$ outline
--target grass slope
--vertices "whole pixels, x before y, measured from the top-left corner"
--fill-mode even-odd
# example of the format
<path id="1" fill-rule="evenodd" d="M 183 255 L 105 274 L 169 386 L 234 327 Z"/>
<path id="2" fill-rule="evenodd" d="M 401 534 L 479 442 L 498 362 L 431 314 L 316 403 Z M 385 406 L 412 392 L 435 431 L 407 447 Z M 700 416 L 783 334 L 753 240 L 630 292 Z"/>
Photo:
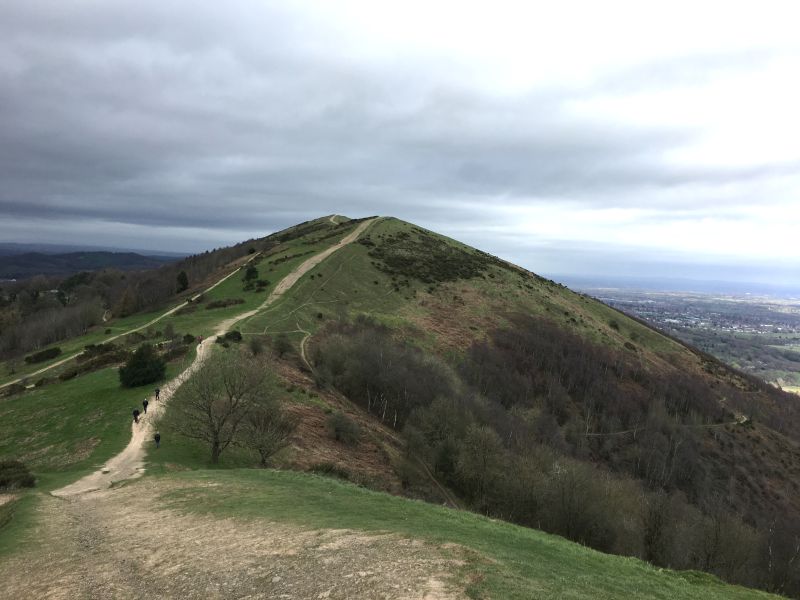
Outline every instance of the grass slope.
<path id="1" fill-rule="evenodd" d="M 505 263 L 458 242 L 394 218 L 384 218 L 372 226 L 362 240 L 343 249 L 306 275 L 279 303 L 242 323 L 241 331 L 248 334 L 287 332 L 297 343 L 306 335 L 315 333 L 328 320 L 366 314 L 405 332 L 422 346 L 444 354 L 461 352 L 472 340 L 483 338 L 492 328 L 508 325 L 505 316 L 513 312 L 542 315 L 587 338 L 613 347 L 624 348 L 626 343 L 643 359 L 658 363 L 664 359 L 656 355 L 681 354 L 691 361 L 685 347 L 601 303 Z M 485 267 L 473 277 L 436 281 L 437 272 L 424 276 L 428 281 L 401 273 L 402 269 L 425 272 L 437 268 L 426 256 L 424 241 L 446 260 L 449 252 L 453 254 L 451 272 L 468 267 L 471 262 Z M 390 260 L 399 265 L 394 274 L 387 272 L 386 264 L 374 255 L 376 250 L 391 253 Z"/>
<path id="2" fill-rule="evenodd" d="M 518 599 L 538 598 L 601 599 L 621 598 L 658 599 L 750 599 L 775 597 L 765 593 L 725 584 L 712 576 L 696 572 L 676 572 L 655 568 L 639 560 L 603 554 L 552 535 L 471 514 L 374 492 L 335 480 L 305 474 L 263 470 L 190 471 L 171 475 L 187 486 L 167 493 L 158 501 L 178 510 L 216 515 L 222 518 L 257 519 L 292 522 L 310 528 L 343 528 L 367 531 L 392 532 L 441 544 L 457 544 L 466 548 L 467 561 L 457 579 L 469 582 L 468 592 L 472 597 Z"/>
<path id="3" fill-rule="evenodd" d="M 66 381 L 40 388 L 0 401 L 0 458 L 16 458 L 25 462 L 48 487 L 51 480 L 56 482 L 67 481 L 95 468 L 122 449 L 130 439 L 131 410 L 140 407 L 145 396 L 152 396 L 152 387 L 121 388 L 117 368 L 107 368 Z M 168 365 L 166 380 L 175 376 L 191 362 L 195 352 L 191 352 L 184 359 Z"/>

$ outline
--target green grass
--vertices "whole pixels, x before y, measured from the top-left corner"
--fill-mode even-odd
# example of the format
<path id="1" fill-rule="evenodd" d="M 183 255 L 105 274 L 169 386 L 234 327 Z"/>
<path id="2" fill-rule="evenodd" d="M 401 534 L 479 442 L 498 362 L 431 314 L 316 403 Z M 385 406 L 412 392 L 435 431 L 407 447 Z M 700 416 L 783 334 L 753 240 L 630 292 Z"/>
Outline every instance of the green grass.
<path id="1" fill-rule="evenodd" d="M 371 264 L 365 247 L 356 242 L 338 251 L 308 273 L 273 306 L 242 323 L 242 331 L 248 333 L 265 333 L 292 332 L 300 328 L 313 333 L 328 319 L 366 312 L 376 316 L 393 314 L 408 303 L 408 297 L 413 296 L 412 291 L 405 290 L 399 294 L 393 291 L 390 278 L 374 269 Z M 415 285 L 412 289 L 421 289 L 421 285 Z M 298 334 L 296 339 L 300 339 L 303 334 Z"/>
<path id="2" fill-rule="evenodd" d="M 175 474 L 176 480 L 192 486 L 164 493 L 159 503 L 188 512 L 208 513 L 221 517 L 291 522 L 307 528 L 341 528 L 380 532 L 393 532 L 439 544 L 452 543 L 466 547 L 468 561 L 456 581 L 473 581 L 468 590 L 470 596 L 508 599 L 551 598 L 588 599 L 594 600 L 624 598 L 683 599 L 747 599 L 774 597 L 765 593 L 725 584 L 711 575 L 695 572 L 674 572 L 653 567 L 639 560 L 603 554 L 552 535 L 463 512 L 374 492 L 332 479 L 304 474 L 266 470 L 233 470 L 229 471 L 198 471 Z M 205 486 L 208 481 L 221 484 L 213 487 Z"/>
<path id="3" fill-rule="evenodd" d="M 204 302 L 196 312 L 183 315 L 173 315 L 165 319 L 164 323 L 172 323 L 176 331 L 207 335 L 212 334 L 218 322 L 256 308 L 263 303 L 275 287 L 277 283 L 308 258 L 332 245 L 352 231 L 352 226 L 338 227 L 336 236 L 319 241 L 319 234 L 296 239 L 282 245 L 265 256 L 256 266 L 259 272 L 259 278 L 268 280 L 270 284 L 260 292 L 243 291 L 242 275 L 235 275 L 204 296 L 207 301 L 235 298 L 245 299 L 245 303 L 220 309 L 207 310 Z M 290 256 L 301 254 L 278 264 L 271 264 L 271 261 L 284 256 Z M 327 233 L 332 232 L 335 226 L 331 224 Z M 237 329 L 245 326 L 237 324 Z"/>
<path id="4" fill-rule="evenodd" d="M 117 368 L 108 368 L 80 376 L 65 382 L 59 382 L 0 401 L 0 458 L 17 458 L 26 463 L 39 478 L 48 473 L 68 473 L 72 476 L 100 464 L 124 448 L 130 437 L 131 410 L 141 407 L 141 401 L 152 394 L 152 387 L 124 388 L 120 387 Z M 171 379 L 187 366 L 194 356 L 193 350 L 183 360 L 168 364 L 166 379 Z"/>
<path id="5" fill-rule="evenodd" d="M 37 499 L 35 494 L 31 491 L 21 492 L 20 498 L 0 506 L 0 557 L 10 554 L 18 550 L 20 545 L 26 537 L 26 533 L 30 531 L 29 527 Z"/>

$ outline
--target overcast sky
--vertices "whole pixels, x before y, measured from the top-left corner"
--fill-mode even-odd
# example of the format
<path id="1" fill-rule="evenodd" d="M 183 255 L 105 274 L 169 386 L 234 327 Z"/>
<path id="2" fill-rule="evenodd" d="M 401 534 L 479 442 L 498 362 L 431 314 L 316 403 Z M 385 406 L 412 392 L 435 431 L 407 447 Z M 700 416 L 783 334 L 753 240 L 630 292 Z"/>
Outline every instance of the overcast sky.
<path id="1" fill-rule="evenodd" d="M 661 270 L 709 267 L 734 277 L 781 277 L 800 285 L 800 14 L 797 2 L 433 2 L 261 2 L 0 0 L 0 241 L 76 243 L 186 251 L 202 250 L 258 236 L 322 214 L 394 215 L 463 240 L 542 273 L 658 274 Z"/>

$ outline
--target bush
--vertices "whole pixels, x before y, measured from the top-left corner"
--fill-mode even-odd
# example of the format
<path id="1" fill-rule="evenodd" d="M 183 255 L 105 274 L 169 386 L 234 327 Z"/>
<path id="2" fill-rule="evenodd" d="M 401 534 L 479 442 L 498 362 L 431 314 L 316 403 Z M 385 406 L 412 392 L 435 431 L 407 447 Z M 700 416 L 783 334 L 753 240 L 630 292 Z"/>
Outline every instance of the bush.
<path id="1" fill-rule="evenodd" d="M 199 308 L 196 304 L 188 304 L 175 312 L 175 315 L 178 316 L 182 315 L 189 314 L 196 312 Z"/>
<path id="2" fill-rule="evenodd" d="M 292 347 L 291 343 L 288 337 L 285 333 L 281 333 L 275 338 L 273 347 L 278 356 L 282 358 L 286 354 L 291 351 Z"/>
<path id="3" fill-rule="evenodd" d="M 125 387 L 135 387 L 152 383 L 160 380 L 164 378 L 166 367 L 166 363 L 156 352 L 152 345 L 148 344 L 142 344 L 133 355 L 119 371 L 120 382 Z"/>
<path id="4" fill-rule="evenodd" d="M 83 352 L 75 359 L 80 363 L 85 362 L 96 357 L 104 355 L 112 352 L 116 352 L 118 348 L 115 344 L 111 343 L 101 344 L 90 344 L 85 346 Z"/>
<path id="5" fill-rule="evenodd" d="M 25 386 L 19 383 L 14 383 L 7 386 L 3 391 L 3 397 L 9 397 L 21 393 L 25 391 Z"/>
<path id="6" fill-rule="evenodd" d="M 336 440 L 353 447 L 359 443 L 361 435 L 361 429 L 357 423 L 341 412 L 336 412 L 331 415 L 328 420 L 328 424 L 332 434 Z"/>
<path id="7" fill-rule="evenodd" d="M 324 476 L 333 477 L 349 481 L 350 475 L 348 471 L 331 462 L 322 462 L 324 463 L 319 463 L 311 467 L 310 471 L 313 473 Z"/>
<path id="8" fill-rule="evenodd" d="M 195 341 L 196 337 L 191 334 L 188 333 L 183 336 L 182 340 L 184 344 L 191 344 Z"/>
<path id="9" fill-rule="evenodd" d="M 78 374 L 78 370 L 74 368 L 63 372 L 58 376 L 59 380 L 66 381 L 75 378 Z"/>
<path id="10" fill-rule="evenodd" d="M 253 264 L 249 264 L 245 271 L 244 277 L 244 281 L 248 282 L 255 281 L 258 277 L 259 274 L 257 269 Z"/>
<path id="11" fill-rule="evenodd" d="M 12 490 L 24 487 L 34 487 L 35 483 L 35 479 L 24 463 L 16 460 L 5 460 L 0 462 L 0 490 Z"/>
<path id="12" fill-rule="evenodd" d="M 33 354 L 25 357 L 25 363 L 32 364 L 45 361 L 55 357 L 61 354 L 61 349 L 58 347 L 52 347 Z"/>
<path id="13" fill-rule="evenodd" d="M 257 336 L 254 336 L 249 339 L 248 345 L 250 350 L 254 356 L 261 354 L 264 350 L 264 342 L 262 338 Z"/>
<path id="14" fill-rule="evenodd" d="M 228 299 L 217 300 L 210 302 L 206 305 L 206 309 L 211 309 L 222 308 L 235 305 L 242 304 L 246 301 L 244 299 L 236 298 Z"/>
<path id="15" fill-rule="evenodd" d="M 181 271 L 177 276 L 176 281 L 176 292 L 179 293 L 184 291 L 189 288 L 189 284 L 188 277 L 185 271 Z"/>
<path id="16" fill-rule="evenodd" d="M 126 345 L 134 345 L 139 344 L 146 340 L 147 337 L 138 332 L 132 332 L 124 337 L 123 340 Z"/>
<path id="17" fill-rule="evenodd" d="M 166 351 L 163 356 L 163 359 L 167 362 L 180 358 L 184 356 L 188 353 L 189 347 L 184 345 L 185 346 L 177 346 Z"/>
<path id="18" fill-rule="evenodd" d="M 235 330 L 224 333 L 224 339 L 228 341 L 239 342 L 242 340 L 242 334 L 238 331 Z"/>

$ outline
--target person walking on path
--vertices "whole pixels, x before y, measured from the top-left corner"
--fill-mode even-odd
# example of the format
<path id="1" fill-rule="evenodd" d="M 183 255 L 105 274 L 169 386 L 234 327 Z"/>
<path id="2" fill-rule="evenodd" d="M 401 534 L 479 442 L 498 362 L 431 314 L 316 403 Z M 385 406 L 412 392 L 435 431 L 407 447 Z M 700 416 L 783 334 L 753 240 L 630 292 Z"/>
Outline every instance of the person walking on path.
<path id="1" fill-rule="evenodd" d="M 159 432 L 156 432 L 154 435 L 154 439 L 156 446 L 157 450 L 160 446 L 160 444 L 161 436 Z"/>
<path id="2" fill-rule="evenodd" d="M 145 415 L 147 413 L 147 409 L 149 404 L 149 401 L 145 398 L 142 403 Z"/>
<path id="3" fill-rule="evenodd" d="M 156 401 L 159 400 L 160 392 L 160 388 L 156 387 L 158 388 L 155 388 L 155 399 Z"/>
<path id="4" fill-rule="evenodd" d="M 139 415 L 140 413 L 138 409 L 134 409 L 132 413 L 134 421 L 134 422 L 138 424 L 139 422 Z"/>

